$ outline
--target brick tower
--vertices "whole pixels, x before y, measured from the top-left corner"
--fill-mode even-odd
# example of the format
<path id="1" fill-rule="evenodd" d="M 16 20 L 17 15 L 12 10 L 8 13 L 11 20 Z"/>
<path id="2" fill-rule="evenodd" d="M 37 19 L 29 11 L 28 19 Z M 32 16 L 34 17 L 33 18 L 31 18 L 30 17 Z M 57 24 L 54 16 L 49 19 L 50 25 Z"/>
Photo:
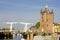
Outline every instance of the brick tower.
<path id="1" fill-rule="evenodd" d="M 40 13 L 40 27 L 38 29 L 39 32 L 52 33 L 53 32 L 53 28 L 54 16 L 53 10 L 49 11 L 47 4 L 44 11 L 41 10 Z"/>

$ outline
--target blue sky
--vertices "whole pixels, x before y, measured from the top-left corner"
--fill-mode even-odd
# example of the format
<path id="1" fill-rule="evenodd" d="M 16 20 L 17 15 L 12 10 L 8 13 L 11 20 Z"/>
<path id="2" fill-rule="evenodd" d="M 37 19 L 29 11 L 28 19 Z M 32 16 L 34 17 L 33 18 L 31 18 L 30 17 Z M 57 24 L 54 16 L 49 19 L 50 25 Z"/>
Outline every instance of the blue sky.
<path id="1" fill-rule="evenodd" d="M 34 24 L 39 21 L 40 21 L 40 9 L 44 9 L 45 5 L 47 4 L 49 7 L 49 9 L 53 9 L 54 11 L 54 22 L 60 22 L 60 7 L 59 3 L 60 5 L 60 0 L 0 0 L 0 25 L 1 29 L 3 27 L 8 27 L 6 26 L 5 26 L 4 22 L 8 22 L 12 21 L 21 22 L 21 21 L 25 22 L 29 22 Z"/>

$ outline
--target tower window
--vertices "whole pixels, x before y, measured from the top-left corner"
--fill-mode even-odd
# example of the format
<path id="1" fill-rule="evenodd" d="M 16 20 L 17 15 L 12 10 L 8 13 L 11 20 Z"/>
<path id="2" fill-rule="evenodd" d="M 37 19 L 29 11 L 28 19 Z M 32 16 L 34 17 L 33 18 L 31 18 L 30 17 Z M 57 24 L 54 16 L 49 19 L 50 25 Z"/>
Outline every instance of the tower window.
<path id="1" fill-rule="evenodd" d="M 48 22 L 48 19 L 47 20 Z"/>
<path id="2" fill-rule="evenodd" d="M 48 28 L 48 23 L 47 26 Z"/>
<path id="3" fill-rule="evenodd" d="M 41 18 L 43 18 L 42 16 Z"/>
<path id="4" fill-rule="evenodd" d="M 41 21 L 44 22 L 44 20 Z"/>

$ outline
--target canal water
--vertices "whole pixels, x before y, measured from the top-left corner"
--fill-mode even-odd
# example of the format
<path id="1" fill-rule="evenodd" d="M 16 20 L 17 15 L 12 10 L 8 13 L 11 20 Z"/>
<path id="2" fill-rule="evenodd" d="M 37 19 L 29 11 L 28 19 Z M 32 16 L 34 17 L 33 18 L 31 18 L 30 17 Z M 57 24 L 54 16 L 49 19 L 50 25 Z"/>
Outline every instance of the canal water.
<path id="1" fill-rule="evenodd" d="M 1 40 L 23 40 L 23 38 L 22 34 L 16 34 L 18 35 L 13 34 L 13 39 L 0 39 Z"/>

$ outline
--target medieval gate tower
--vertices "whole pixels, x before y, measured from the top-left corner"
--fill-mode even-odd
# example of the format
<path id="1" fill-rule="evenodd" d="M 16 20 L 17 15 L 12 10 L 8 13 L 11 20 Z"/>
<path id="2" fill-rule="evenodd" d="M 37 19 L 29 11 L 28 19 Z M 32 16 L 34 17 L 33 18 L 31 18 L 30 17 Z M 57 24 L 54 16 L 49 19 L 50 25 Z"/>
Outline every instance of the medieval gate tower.
<path id="1" fill-rule="evenodd" d="M 43 10 L 40 11 L 40 27 L 38 29 L 40 32 L 51 33 L 53 32 L 53 28 L 54 16 L 53 10 L 50 11 L 48 8 L 47 4 L 45 8 L 43 12 Z"/>

